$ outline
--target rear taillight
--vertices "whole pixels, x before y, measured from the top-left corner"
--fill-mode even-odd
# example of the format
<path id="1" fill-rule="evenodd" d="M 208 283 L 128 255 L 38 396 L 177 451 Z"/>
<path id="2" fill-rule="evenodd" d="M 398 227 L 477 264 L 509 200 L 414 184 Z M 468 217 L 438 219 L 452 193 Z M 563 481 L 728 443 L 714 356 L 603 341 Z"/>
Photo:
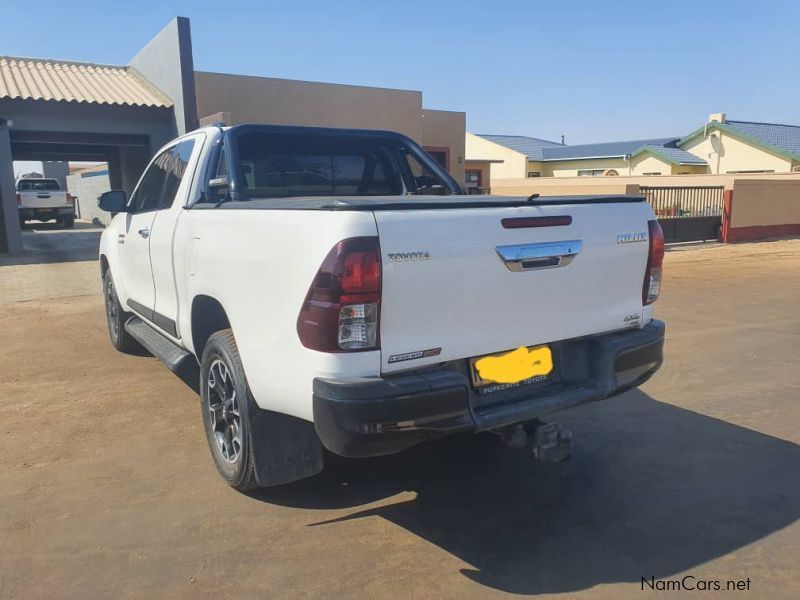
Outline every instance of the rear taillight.
<path id="1" fill-rule="evenodd" d="M 22 206 L 21 194 L 16 194 L 16 198 L 17 206 L 20 207 Z"/>
<path id="2" fill-rule="evenodd" d="M 649 248 L 647 265 L 644 279 L 642 295 L 642 301 L 645 306 L 651 304 L 656 301 L 660 293 L 662 277 L 662 267 L 665 250 L 664 243 L 664 234 L 657 220 L 648 220 L 649 236 Z"/>
<path id="3" fill-rule="evenodd" d="M 373 350 L 379 348 L 379 328 L 381 285 L 381 272 L 380 249 L 377 237 L 358 237 L 344 240 L 336 244 L 326 256 L 310 287 L 297 320 L 297 331 L 302 344 L 308 348 L 325 352 L 340 352 Z"/>
<path id="4" fill-rule="evenodd" d="M 73 205 L 74 207 L 74 198 L 71 194 L 67 193 L 66 196 L 66 203 L 69 205 Z"/>

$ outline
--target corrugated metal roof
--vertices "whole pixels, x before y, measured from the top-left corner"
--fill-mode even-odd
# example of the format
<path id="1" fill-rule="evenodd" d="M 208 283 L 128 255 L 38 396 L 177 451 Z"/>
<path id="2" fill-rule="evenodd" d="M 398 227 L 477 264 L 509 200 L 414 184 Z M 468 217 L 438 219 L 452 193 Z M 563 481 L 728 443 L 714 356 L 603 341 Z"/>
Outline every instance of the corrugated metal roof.
<path id="1" fill-rule="evenodd" d="M 771 146 L 791 155 L 800 156 L 800 126 L 794 125 L 727 120 L 724 125 L 763 144 Z"/>
<path id="2" fill-rule="evenodd" d="M 543 149 L 543 157 L 544 161 L 621 157 L 629 155 L 643 146 L 663 146 L 676 142 L 679 138 L 660 138 L 656 139 L 637 140 L 564 146 Z"/>
<path id="3" fill-rule="evenodd" d="M 646 145 L 638 150 L 636 153 L 646 150 L 652 150 L 655 154 L 660 155 L 673 162 L 680 165 L 708 165 L 707 161 L 702 158 L 688 152 L 679 148 L 673 147 L 653 145 Z"/>
<path id="4" fill-rule="evenodd" d="M 476 134 L 480 137 L 521 153 L 525 155 L 530 160 L 542 160 L 542 149 L 549 147 L 563 147 L 560 143 L 550 141 L 526 136 L 504 135 Z"/>
<path id="5" fill-rule="evenodd" d="M 172 101 L 153 85 L 128 67 L 38 59 L 7 57 L 0 57 L 0 98 L 21 99 L 154 107 L 172 107 Z"/>

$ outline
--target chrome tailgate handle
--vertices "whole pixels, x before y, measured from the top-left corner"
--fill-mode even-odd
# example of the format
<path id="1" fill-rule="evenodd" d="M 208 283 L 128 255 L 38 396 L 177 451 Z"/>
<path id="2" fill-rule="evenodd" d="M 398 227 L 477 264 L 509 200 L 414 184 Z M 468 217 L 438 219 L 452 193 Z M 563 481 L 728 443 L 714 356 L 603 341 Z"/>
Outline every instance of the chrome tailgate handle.
<path id="1" fill-rule="evenodd" d="M 550 242 L 501 246 L 496 247 L 496 252 L 507 268 L 511 271 L 523 271 L 562 267 L 568 265 L 582 249 L 584 243 L 580 240 L 567 240 L 569 241 Z"/>

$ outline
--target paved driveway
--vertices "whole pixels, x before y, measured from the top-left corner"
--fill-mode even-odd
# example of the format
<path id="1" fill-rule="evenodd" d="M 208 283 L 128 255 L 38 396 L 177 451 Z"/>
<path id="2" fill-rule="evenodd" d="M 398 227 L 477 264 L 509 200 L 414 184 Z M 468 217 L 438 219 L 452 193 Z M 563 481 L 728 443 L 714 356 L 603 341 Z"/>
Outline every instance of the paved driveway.
<path id="1" fill-rule="evenodd" d="M 656 313 L 668 322 L 666 367 L 640 391 L 566 412 L 558 419 L 575 433 L 573 460 L 560 465 L 541 465 L 485 436 L 421 447 L 399 456 L 365 461 L 332 460 L 322 477 L 249 496 L 230 491 L 217 477 L 206 447 L 195 393 L 151 358 L 117 355 L 108 344 L 95 262 L 69 263 L 77 282 L 71 294 L 42 288 L 22 293 L 5 290 L 6 303 L 0 305 L 2 434 L 0 444 L 0 598 L 177 597 L 476 597 L 528 594 L 594 598 L 642 597 L 641 577 L 750 581 L 746 598 L 800 598 L 800 352 L 800 240 L 668 253 L 664 291 Z M 0 283 L 8 286 L 4 269 L 40 269 L 51 265 L 0 266 Z"/>

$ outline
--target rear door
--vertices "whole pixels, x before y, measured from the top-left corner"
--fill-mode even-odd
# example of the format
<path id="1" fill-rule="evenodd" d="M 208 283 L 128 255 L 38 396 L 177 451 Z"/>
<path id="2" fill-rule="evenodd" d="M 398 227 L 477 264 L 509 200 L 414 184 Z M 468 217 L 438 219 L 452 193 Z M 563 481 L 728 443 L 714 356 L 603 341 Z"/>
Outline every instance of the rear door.
<path id="1" fill-rule="evenodd" d="M 184 138 L 171 149 L 161 201 L 152 228 L 150 240 L 150 258 L 155 289 L 154 323 L 165 332 L 175 338 L 179 338 L 178 321 L 178 306 L 174 267 L 174 257 L 176 253 L 184 253 L 187 249 L 174 247 L 175 231 L 178 221 L 182 216 L 185 203 L 206 134 L 201 132 Z"/>
<path id="2" fill-rule="evenodd" d="M 383 262 L 381 326 L 382 371 L 390 372 L 448 360 L 466 358 L 640 325 L 643 319 L 642 288 L 648 252 L 647 221 L 653 216 L 646 202 L 621 203 L 484 208 L 375 211 Z M 503 219 L 559 217 L 560 225 L 508 228 Z M 540 225 L 548 222 L 539 220 L 531 223 Z"/>

